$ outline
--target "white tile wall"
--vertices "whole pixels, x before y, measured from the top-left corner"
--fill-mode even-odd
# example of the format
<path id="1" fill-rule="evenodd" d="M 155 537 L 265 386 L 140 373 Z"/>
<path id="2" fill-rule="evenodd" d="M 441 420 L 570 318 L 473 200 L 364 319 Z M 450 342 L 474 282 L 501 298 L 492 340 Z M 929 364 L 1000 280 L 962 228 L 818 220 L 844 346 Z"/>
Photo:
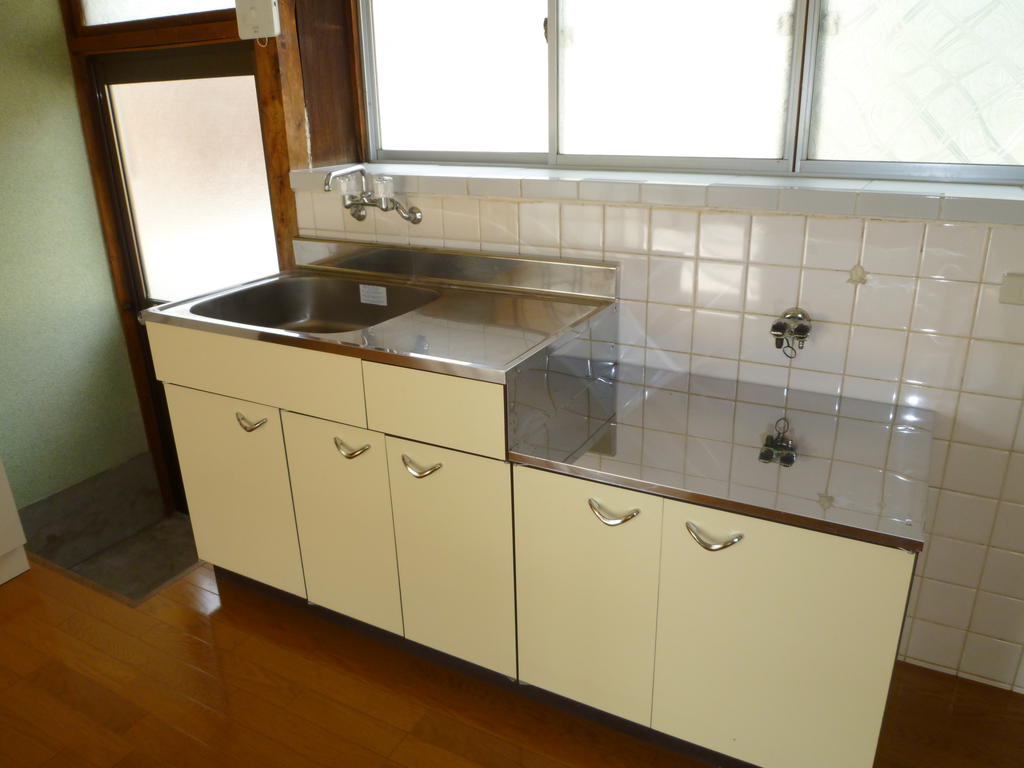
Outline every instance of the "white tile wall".
<path id="1" fill-rule="evenodd" d="M 873 279 L 861 285 L 857 291 L 853 320 L 853 324 L 905 330 L 909 327 L 912 308 L 914 307 L 916 282 L 913 278 L 887 275 L 876 275 Z"/>
<path id="2" fill-rule="evenodd" d="M 794 266 L 798 266 L 802 263 L 805 238 L 806 218 L 799 216 L 760 216 L 756 215 L 752 218 L 750 262 Z"/>
<path id="3" fill-rule="evenodd" d="M 1024 389 L 1024 346 L 978 340 L 973 340 L 970 344 L 963 384 L 963 390 L 1012 398 L 1018 396 Z"/>
<path id="4" fill-rule="evenodd" d="M 1006 272 L 1024 272 L 1024 228 L 928 219 L 939 198 L 906 198 L 887 188 L 868 194 L 869 182 L 849 182 L 849 189 L 819 188 L 811 182 L 768 192 L 758 188 L 588 182 L 551 178 L 453 180 L 420 177 L 419 193 L 407 198 L 424 211 L 424 222 L 415 228 L 374 211 L 361 225 L 342 213 L 337 195 L 296 191 L 302 234 L 439 247 L 449 245 L 495 252 L 604 259 L 622 264 L 618 331 L 625 356 L 663 369 L 662 394 L 645 400 L 643 386 L 621 388 L 620 414 L 626 424 L 690 422 L 690 439 L 666 432 L 647 433 L 665 445 L 645 446 L 646 454 L 667 456 L 666 470 L 685 460 L 692 470 L 710 475 L 705 491 L 730 478 L 729 435 L 706 433 L 700 425 L 705 406 L 721 401 L 670 394 L 671 378 L 693 370 L 727 379 L 790 385 L 819 394 L 806 407 L 821 412 L 822 427 L 803 441 L 804 460 L 778 476 L 784 502 L 806 514 L 818 503 L 787 491 L 797 472 L 814 472 L 815 442 L 830 443 L 835 425 L 835 398 L 839 393 L 936 411 L 931 468 L 932 499 L 902 651 L 910 661 L 1024 692 L 1024 307 L 998 303 L 998 284 Z M 884 429 L 865 424 L 860 435 L 839 434 L 845 453 L 833 473 L 831 490 L 855 516 L 859 495 L 882 482 L 861 462 L 885 441 Z M 815 321 L 811 340 L 791 363 L 780 355 L 766 332 L 772 317 L 796 302 L 809 311 Z M 735 417 L 736 440 L 752 448 L 760 441 L 773 411 L 745 405 Z M 753 475 L 743 479 L 754 502 L 775 479 Z M 942 199 L 942 216 L 955 211 L 948 197 Z M 862 283 L 851 270 L 858 264 L 868 274 Z"/>
<path id="5" fill-rule="evenodd" d="M 911 222 L 880 220 L 869 220 L 866 224 L 862 264 L 869 272 L 883 274 L 916 275 L 920 259 L 925 226 L 920 222 Z"/>
<path id="6" fill-rule="evenodd" d="M 648 273 L 648 301 L 687 307 L 694 302 L 695 259 L 652 255 L 649 260 Z"/>
<path id="7" fill-rule="evenodd" d="M 562 204 L 561 209 L 561 246 L 565 248 L 588 249 L 600 251 L 603 247 L 604 243 L 603 233 L 604 229 L 604 207 L 599 205 L 569 204 Z"/>
<path id="8" fill-rule="evenodd" d="M 605 248 L 613 251 L 644 252 L 648 251 L 650 210 L 642 207 L 629 207 L 605 206 L 604 227 Z"/>
<path id="9" fill-rule="evenodd" d="M 676 256 L 696 256 L 697 231 L 699 218 L 697 212 L 674 209 L 655 208 L 651 212 L 651 228 L 650 232 L 652 253 Z"/>
<path id="10" fill-rule="evenodd" d="M 808 224 L 804 266 L 819 268 L 844 270 L 849 269 L 859 262 L 864 224 L 860 219 L 848 219 L 810 218 Z"/>
<path id="11" fill-rule="evenodd" d="M 986 283 L 999 283 L 1006 273 L 1019 273 L 1024 271 L 1024 266 L 1021 262 L 1020 255 L 1024 250 L 1024 229 L 997 228 L 992 231 L 988 254 L 983 279 Z"/>
<path id="12" fill-rule="evenodd" d="M 973 225 L 932 222 L 927 227 L 924 249 L 919 274 L 923 276 L 945 278 L 956 280 L 978 280 L 982 272 L 984 253 L 984 247 L 987 237 L 987 228 Z"/>
<path id="13" fill-rule="evenodd" d="M 520 245 L 526 249 L 540 247 L 557 249 L 560 245 L 560 207 L 557 203 L 547 202 L 524 202 L 519 205 L 520 239 Z"/>

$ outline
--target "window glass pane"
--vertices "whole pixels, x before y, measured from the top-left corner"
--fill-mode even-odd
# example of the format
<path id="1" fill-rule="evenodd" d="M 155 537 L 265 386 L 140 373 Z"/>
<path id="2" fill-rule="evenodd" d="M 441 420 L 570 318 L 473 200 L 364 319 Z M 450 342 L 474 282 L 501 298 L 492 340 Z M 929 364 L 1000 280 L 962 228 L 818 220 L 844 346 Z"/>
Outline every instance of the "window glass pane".
<path id="1" fill-rule="evenodd" d="M 1024 164 L 1024 1 L 1012 0 L 825 0 L 820 28 L 809 151 L 812 159 L 949 163 Z"/>
<path id="2" fill-rule="evenodd" d="M 140 248 L 147 297 L 162 300 L 178 300 L 279 271 L 253 76 L 240 76 L 111 85 L 110 92 L 134 223 Z"/>
<path id="3" fill-rule="evenodd" d="M 85 26 L 90 26 L 175 15 L 217 10 L 236 7 L 233 0 L 147 0 L 143 2 L 136 0 L 82 0 L 82 6 Z"/>
<path id="4" fill-rule="evenodd" d="M 547 152 L 547 49 L 543 32 L 547 0 L 429 0 L 374 0 L 372 4 L 381 148 L 396 150 L 492 152 Z"/>
<path id="5" fill-rule="evenodd" d="M 790 0 L 716 0 L 712 2 L 667 2 L 660 0 L 563 0 L 560 56 L 561 152 L 566 154 L 768 158 L 782 158 L 792 52 L 794 3 Z"/>

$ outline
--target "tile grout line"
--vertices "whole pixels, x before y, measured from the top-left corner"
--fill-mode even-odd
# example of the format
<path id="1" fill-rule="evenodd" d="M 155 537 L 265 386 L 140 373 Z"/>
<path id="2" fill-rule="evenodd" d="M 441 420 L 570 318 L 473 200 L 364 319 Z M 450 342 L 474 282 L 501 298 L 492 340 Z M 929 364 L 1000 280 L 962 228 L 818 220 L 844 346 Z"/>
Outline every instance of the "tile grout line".
<path id="1" fill-rule="evenodd" d="M 960 376 L 953 421 L 950 433 L 950 447 L 947 452 L 942 474 L 942 481 L 944 487 L 953 451 L 952 447 L 960 420 L 960 408 L 962 400 L 963 386 L 966 379 L 970 350 L 970 341 L 968 346 Z M 959 676 L 966 652 L 971 628 L 974 622 L 978 598 L 991 547 L 987 544 L 982 562 L 982 570 L 978 586 L 974 591 L 970 613 L 958 657 L 956 669 Z M 982 292 L 980 288 L 976 294 L 969 331 L 972 339 L 979 312 L 980 314 Z M 981 275 L 983 278 L 991 237 L 991 227 L 986 231 L 981 268 Z M 1000 483 L 1000 490 L 998 499 L 1002 497 L 1002 492 L 1008 472 L 1008 459 L 1003 471 L 1003 477 Z M 991 533 L 994 527 L 995 517 L 990 528 L 987 539 L 991 542 Z M 926 241 L 929 229 L 926 225 Z"/>

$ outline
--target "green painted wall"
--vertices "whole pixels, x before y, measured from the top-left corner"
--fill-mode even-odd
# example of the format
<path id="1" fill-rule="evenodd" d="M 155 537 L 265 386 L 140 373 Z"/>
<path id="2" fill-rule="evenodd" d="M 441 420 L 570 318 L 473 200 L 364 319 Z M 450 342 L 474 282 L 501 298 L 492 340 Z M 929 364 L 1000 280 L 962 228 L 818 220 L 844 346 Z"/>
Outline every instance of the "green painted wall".
<path id="1" fill-rule="evenodd" d="M 18 507 L 23 507 L 145 451 L 146 443 L 119 322 L 91 184 L 60 13 L 56 0 L 0 0 L 0 198 L 0 458 L 4 461 Z"/>

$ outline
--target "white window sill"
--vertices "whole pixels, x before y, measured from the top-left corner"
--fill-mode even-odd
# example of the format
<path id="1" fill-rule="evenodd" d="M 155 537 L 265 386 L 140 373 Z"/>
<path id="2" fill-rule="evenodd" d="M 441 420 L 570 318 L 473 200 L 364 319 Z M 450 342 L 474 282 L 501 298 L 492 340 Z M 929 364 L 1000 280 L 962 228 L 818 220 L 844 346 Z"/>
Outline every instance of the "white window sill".
<path id="1" fill-rule="evenodd" d="M 396 191 L 402 194 L 468 195 L 497 198 L 573 200 L 792 213 L 971 221 L 1024 226 L 1024 187 L 957 183 L 838 179 L 796 177 L 637 172 L 414 164 L 368 163 L 362 166 L 368 175 L 389 175 L 395 178 Z M 291 187 L 297 191 L 322 191 L 325 173 L 346 165 L 291 171 Z"/>

